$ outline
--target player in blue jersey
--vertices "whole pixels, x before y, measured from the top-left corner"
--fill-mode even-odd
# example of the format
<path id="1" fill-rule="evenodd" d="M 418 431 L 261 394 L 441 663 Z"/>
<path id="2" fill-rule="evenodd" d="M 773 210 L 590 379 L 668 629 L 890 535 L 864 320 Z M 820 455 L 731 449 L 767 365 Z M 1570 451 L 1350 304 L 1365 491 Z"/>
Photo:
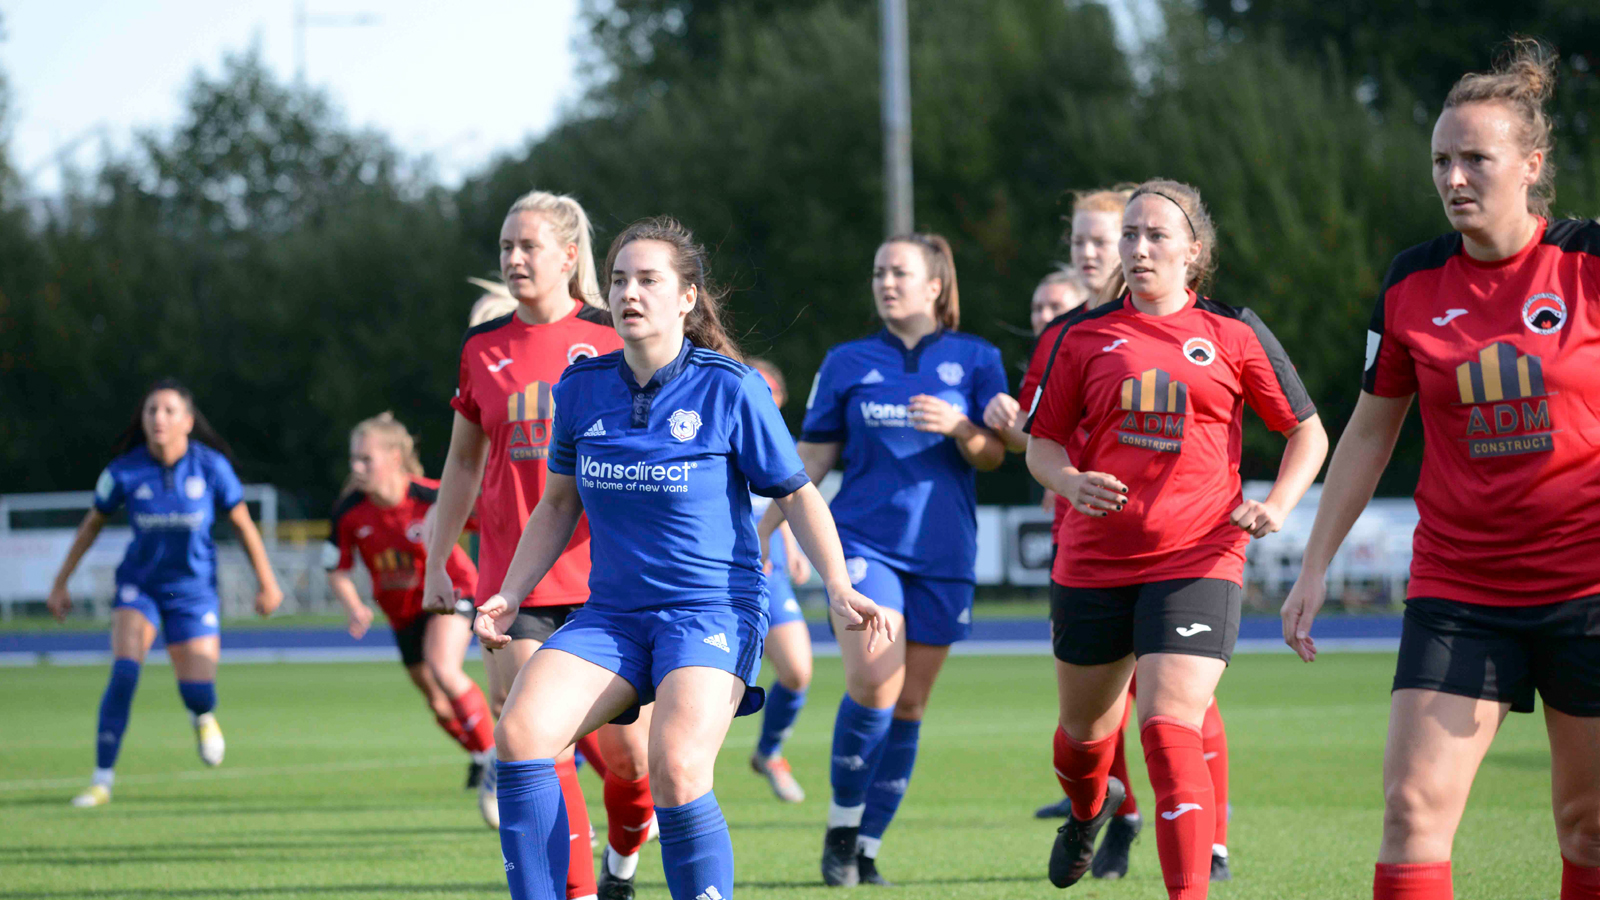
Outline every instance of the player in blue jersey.
<path id="1" fill-rule="evenodd" d="M 112 628 L 113 669 L 99 709 L 96 764 L 90 787 L 72 800 L 74 807 L 94 807 L 110 802 L 115 764 L 144 660 L 160 626 L 183 703 L 190 711 L 201 761 L 212 767 L 221 764 L 226 746 L 212 709 L 216 706 L 215 678 L 220 650 L 215 546 L 211 534 L 216 507 L 224 508 L 248 554 L 260 585 L 254 607 L 264 618 L 275 610 L 283 598 L 258 532 L 242 499 L 242 486 L 231 465 L 229 449 L 198 410 L 188 389 L 170 377 L 153 384 L 116 446 L 115 457 L 97 479 L 93 505 L 81 523 L 47 602 L 57 621 L 64 620 L 73 603 L 66 583 L 108 519 L 118 508 L 126 505 L 134 537 L 117 572 Z"/>
<path id="2" fill-rule="evenodd" d="M 580 737 L 613 720 L 631 720 L 640 704 L 655 702 L 649 739 L 650 770 L 666 879 L 674 900 L 732 898 L 732 844 L 712 787 L 713 764 L 733 717 L 758 711 L 764 696 L 756 681 L 767 623 L 766 588 L 749 494 L 773 497 L 827 586 L 833 615 L 844 628 L 864 633 L 871 648 L 892 642 L 892 625 L 875 604 L 852 588 L 832 518 L 804 469 L 762 376 L 741 363 L 720 322 L 717 295 L 707 288 L 704 252 L 679 223 L 653 218 L 628 227 L 613 243 L 603 270 L 609 276 L 609 308 L 625 349 L 580 361 L 568 367 L 555 387 L 549 481 L 522 534 L 500 591 L 484 603 L 474 627 L 487 648 L 504 647 L 510 639 L 494 626 L 497 617 L 528 593 L 553 565 L 585 512 L 591 532 L 590 598 L 532 657 L 517 677 L 496 730 L 501 846 L 514 900 L 558 900 L 564 893 L 569 827 L 553 761 Z"/>
<path id="3" fill-rule="evenodd" d="M 780 750 L 804 704 L 812 673 L 812 648 L 808 629 L 793 586 L 810 578 L 810 567 L 786 522 L 771 540 L 767 579 L 770 622 L 765 643 L 766 656 L 776 671 L 776 679 L 767 691 L 760 735 L 750 761 L 752 770 L 766 778 L 777 799 L 793 803 L 803 802 L 805 794 Z M 787 401 L 786 382 L 780 370 L 768 360 L 750 359 L 748 363 L 762 375 L 772 392 L 775 404 L 781 409 Z M 767 498 L 752 494 L 753 511 L 759 520 L 772 501 Z"/>
<path id="4" fill-rule="evenodd" d="M 848 686 L 833 729 L 832 795 L 822 861 L 823 878 L 828 885 L 885 884 L 874 864 L 883 834 L 902 800 L 912 774 L 922 716 L 950 645 L 969 636 L 976 559 L 975 472 L 999 467 L 1006 451 L 999 437 L 976 422 L 991 399 L 1009 389 L 998 349 L 980 338 L 959 332 L 959 302 L 954 262 L 947 241 L 936 235 L 914 234 L 890 239 L 878 248 L 873 264 L 872 290 L 883 331 L 830 349 L 817 374 L 798 447 L 809 477 L 816 481 L 843 459 L 843 483 L 831 506 L 846 553 L 850 580 L 904 630 L 905 642 L 872 646 L 855 635 L 839 635 Z M 761 532 L 768 533 L 778 514 L 769 511 Z"/>

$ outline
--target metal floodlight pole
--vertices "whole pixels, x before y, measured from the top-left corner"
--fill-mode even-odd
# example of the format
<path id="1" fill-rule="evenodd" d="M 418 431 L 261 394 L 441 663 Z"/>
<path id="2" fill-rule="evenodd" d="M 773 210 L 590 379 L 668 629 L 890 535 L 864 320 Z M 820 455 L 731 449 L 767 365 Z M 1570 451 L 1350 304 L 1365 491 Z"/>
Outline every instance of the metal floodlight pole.
<path id="1" fill-rule="evenodd" d="M 913 231 L 913 198 L 908 34 L 906 0 L 880 0 L 881 24 L 881 67 L 882 120 L 884 143 L 885 226 L 887 235 L 905 234 Z"/>

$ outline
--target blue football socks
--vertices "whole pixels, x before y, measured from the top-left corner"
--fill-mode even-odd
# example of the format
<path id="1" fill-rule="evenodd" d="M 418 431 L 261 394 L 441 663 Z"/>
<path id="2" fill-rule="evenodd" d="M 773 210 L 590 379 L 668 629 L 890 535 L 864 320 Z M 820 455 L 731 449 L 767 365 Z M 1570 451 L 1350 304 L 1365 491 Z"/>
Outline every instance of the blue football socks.
<path id="1" fill-rule="evenodd" d="M 793 691 L 776 680 L 768 690 L 763 716 L 761 733 L 757 745 L 757 752 L 764 757 L 771 757 L 779 752 L 784 741 L 792 731 L 793 725 L 805 703 L 806 695 L 805 690 Z"/>
<path id="2" fill-rule="evenodd" d="M 866 807 L 860 826 L 858 836 L 867 855 L 876 858 L 878 844 L 901 803 L 913 772 L 920 731 L 921 722 L 896 719 L 891 723 L 883 752 L 866 795 Z"/>
<path id="3" fill-rule="evenodd" d="M 858 704 L 846 694 L 841 700 L 833 732 L 831 782 L 833 796 L 829 816 L 829 827 L 858 825 L 869 785 L 884 748 L 893 708 L 874 709 Z"/>
<path id="4" fill-rule="evenodd" d="M 569 828 L 566 808 L 553 758 L 514 762 L 496 761 L 501 846 L 507 880 L 513 900 L 565 900 L 570 850 Z"/>
<path id="5" fill-rule="evenodd" d="M 96 750 L 96 766 L 101 769 L 114 768 L 129 718 L 131 706 L 140 677 L 141 663 L 132 659 L 119 658 L 114 660 L 109 680 L 103 695 L 99 711 Z"/>
<path id="6" fill-rule="evenodd" d="M 725 819 L 713 792 L 708 792 L 697 799 L 678 807 L 656 807 L 663 866 L 670 893 L 674 900 L 726 900 L 732 896 L 734 871 L 732 844 Z"/>
<path id="7" fill-rule="evenodd" d="M 210 681 L 204 682 L 192 682 L 178 681 L 178 688 L 184 704 L 187 709 L 196 716 L 202 715 L 213 710 L 216 705 L 216 696 L 215 683 Z"/>

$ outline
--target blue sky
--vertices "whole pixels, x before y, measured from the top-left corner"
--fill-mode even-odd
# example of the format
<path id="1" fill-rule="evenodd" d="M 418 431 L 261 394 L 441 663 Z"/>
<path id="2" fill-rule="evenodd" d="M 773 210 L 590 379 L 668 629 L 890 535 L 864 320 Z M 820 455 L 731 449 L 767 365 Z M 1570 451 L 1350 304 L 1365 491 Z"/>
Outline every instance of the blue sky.
<path id="1" fill-rule="evenodd" d="M 431 155 L 437 174 L 451 184 L 482 166 L 497 152 L 512 150 L 550 126 L 562 104 L 577 99 L 573 45 L 577 0 L 455 0 L 304 0 L 310 17 L 374 13 L 377 24 L 343 27 L 314 25 L 306 30 L 307 81 L 327 90 L 350 123 L 382 129 L 409 155 Z M 13 88 L 8 140 L 12 160 L 34 193 L 53 193 L 60 185 L 56 155 L 77 140 L 68 158 L 83 168 L 93 168 L 103 142 L 126 148 L 133 129 L 169 126 L 180 116 L 182 92 L 197 68 L 216 73 L 225 54 L 259 44 L 264 60 L 286 80 L 295 75 L 294 22 L 296 0 L 213 0 L 0 0 L 4 29 L 0 62 Z"/>

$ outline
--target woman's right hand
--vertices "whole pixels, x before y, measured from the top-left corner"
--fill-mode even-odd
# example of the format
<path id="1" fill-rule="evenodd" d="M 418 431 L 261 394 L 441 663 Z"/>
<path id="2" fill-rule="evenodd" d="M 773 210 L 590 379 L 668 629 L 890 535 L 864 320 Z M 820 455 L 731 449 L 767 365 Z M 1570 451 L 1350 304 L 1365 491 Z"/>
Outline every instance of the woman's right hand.
<path id="1" fill-rule="evenodd" d="M 512 640 L 510 636 L 498 632 L 495 619 L 510 609 L 510 604 L 502 594 L 495 594 L 480 607 L 472 629 L 485 648 L 492 651 L 508 646 Z"/>
<path id="2" fill-rule="evenodd" d="M 1314 640 L 1310 634 L 1311 627 L 1316 616 L 1325 603 L 1326 597 L 1325 573 L 1303 570 L 1280 609 L 1284 641 L 1306 662 L 1314 662 L 1317 653 Z"/>
<path id="3" fill-rule="evenodd" d="M 434 566 L 430 561 L 426 568 L 422 606 L 424 611 L 441 614 L 453 611 L 457 594 L 455 586 L 443 565 Z"/>
<path id="4" fill-rule="evenodd" d="M 894 639 L 893 626 L 876 603 L 849 586 L 841 586 L 828 590 L 830 612 L 845 624 L 846 631 L 869 631 L 867 650 L 870 654 L 880 637 L 891 644 Z"/>
<path id="5" fill-rule="evenodd" d="M 1010 395 L 1002 392 L 995 395 L 988 403 L 983 414 L 983 424 L 990 429 L 997 432 L 1017 426 L 1021 411 L 1019 403 Z"/>
<path id="6" fill-rule="evenodd" d="M 360 640 L 368 630 L 373 617 L 373 610 L 363 603 L 356 606 L 348 611 L 347 631 L 353 639 Z"/>
<path id="7" fill-rule="evenodd" d="M 1103 517 L 1122 510 L 1126 504 L 1128 488 L 1114 476 L 1104 473 L 1090 471 L 1067 476 L 1068 490 L 1063 496 L 1077 512 L 1093 517 Z"/>
<path id="8" fill-rule="evenodd" d="M 69 592 L 65 586 L 57 585 L 52 588 L 47 600 L 47 607 L 50 613 L 58 623 L 65 621 L 67 615 L 72 607 L 72 601 Z"/>

